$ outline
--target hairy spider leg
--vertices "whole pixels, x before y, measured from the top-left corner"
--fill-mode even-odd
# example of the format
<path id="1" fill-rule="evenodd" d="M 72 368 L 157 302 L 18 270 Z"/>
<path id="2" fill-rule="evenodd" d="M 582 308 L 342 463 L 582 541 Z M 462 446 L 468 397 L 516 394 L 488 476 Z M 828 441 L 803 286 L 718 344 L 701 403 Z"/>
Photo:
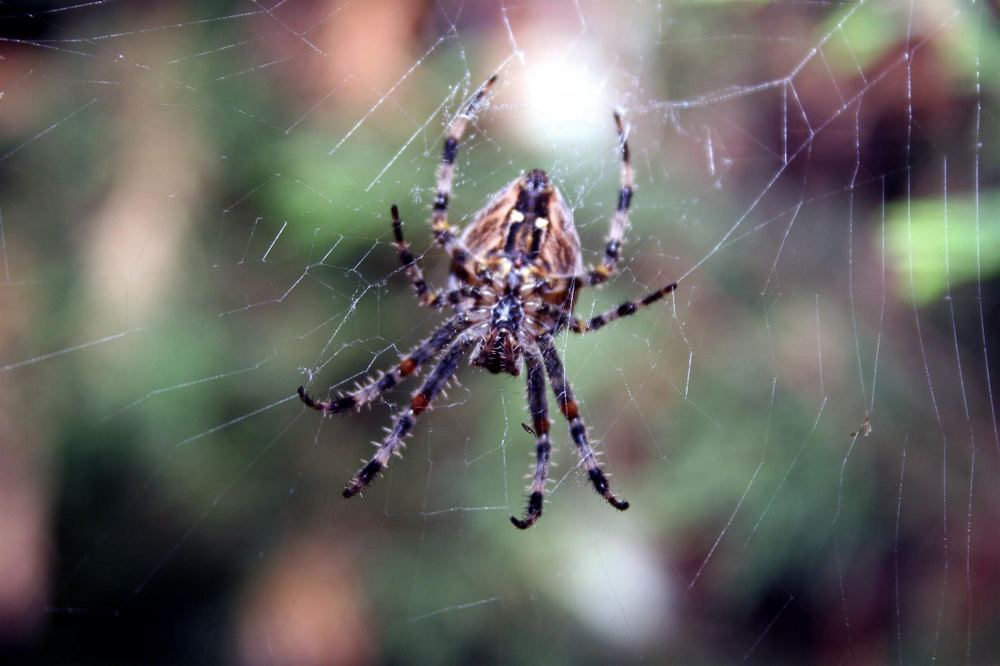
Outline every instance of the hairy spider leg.
<path id="1" fill-rule="evenodd" d="M 593 287 L 607 282 L 615 272 L 619 261 L 624 234 L 630 225 L 629 213 L 634 190 L 634 183 L 630 149 L 627 139 L 627 133 L 623 118 L 616 110 L 613 115 L 618 135 L 621 152 L 621 161 L 620 184 L 616 209 L 612 216 L 603 260 L 601 264 L 592 267 L 584 273 L 578 275 L 546 276 L 535 285 L 535 293 L 546 291 L 558 293 L 566 292 L 568 301 L 572 303 L 574 290 L 585 287 Z"/>
<path id="2" fill-rule="evenodd" d="M 578 405 L 574 399 L 571 387 L 566 378 L 564 369 L 550 335 L 544 333 L 538 340 L 547 373 L 561 410 L 569 425 L 571 437 L 586 469 L 592 484 L 597 492 L 616 509 L 625 510 L 629 508 L 629 503 L 616 497 L 612 492 L 606 476 L 599 466 L 594 452 L 587 438 L 586 427 L 579 413 Z"/>
<path id="3" fill-rule="evenodd" d="M 441 296 L 438 289 L 430 288 L 424 278 L 420 265 L 410 251 L 408 245 L 404 239 L 402 224 L 397 205 L 392 203 L 391 210 L 392 227 L 400 262 L 404 269 L 405 274 L 412 286 L 416 297 L 421 304 L 429 306 Z"/>
<path id="4" fill-rule="evenodd" d="M 307 406 L 327 414 L 334 414 L 362 406 L 369 403 L 413 373 L 423 364 L 436 355 L 470 325 L 469 319 L 463 314 L 458 314 L 447 321 L 407 355 L 397 366 L 352 392 L 333 399 L 319 400 L 312 398 L 302 386 L 297 389 L 301 399 Z"/>
<path id="5" fill-rule="evenodd" d="M 484 297 L 478 287 L 466 285 L 456 289 L 445 291 L 428 285 L 418 261 L 410 251 L 409 246 L 404 239 L 402 224 L 397 205 L 393 204 L 391 208 L 392 225 L 400 262 L 403 266 L 405 275 L 412 285 L 415 296 L 421 305 L 435 309 L 439 309 L 449 305 L 455 306 L 466 299 L 474 299 L 479 303 Z"/>
<path id="6" fill-rule="evenodd" d="M 452 190 L 455 165 L 460 141 L 469 123 L 498 77 L 495 73 L 480 88 L 469 102 L 463 112 L 456 116 L 449 127 L 443 148 L 442 161 L 437 174 L 437 187 L 432 214 L 432 228 L 435 239 L 453 258 L 453 271 L 468 283 L 475 280 L 475 271 L 471 254 L 453 231 L 448 222 L 448 206 Z"/>
<path id="7" fill-rule="evenodd" d="M 551 447 L 549 436 L 550 422 L 548 418 L 548 408 L 545 393 L 546 387 L 542 360 L 536 351 L 526 348 L 524 357 L 527 379 L 527 398 L 532 418 L 533 430 L 536 437 L 536 464 L 529 491 L 528 506 L 523 520 L 511 516 L 511 522 L 520 529 L 526 529 L 534 524 L 542 514 L 545 486 L 549 470 Z"/>
<path id="8" fill-rule="evenodd" d="M 676 290 L 678 283 L 674 282 L 639 299 L 625 302 L 616 307 L 585 321 L 576 317 L 570 321 L 569 327 L 573 332 L 581 334 L 597 330 L 618 319 L 633 314 L 639 310 L 657 301 Z"/>
<path id="9" fill-rule="evenodd" d="M 386 468 L 392 455 L 398 452 L 420 414 L 428 408 L 457 370 L 461 359 L 475 341 L 474 336 L 464 335 L 446 351 L 437 365 L 419 389 L 412 394 L 410 407 L 398 417 L 386 438 L 379 446 L 373 457 L 361 467 L 344 489 L 343 496 L 348 499 L 366 488 L 380 471 Z"/>
<path id="10" fill-rule="evenodd" d="M 615 273 L 620 256 L 621 246 L 624 234 L 629 226 L 629 212 L 634 189 L 633 173 L 626 129 L 621 115 L 615 110 L 614 116 L 621 152 L 621 166 L 620 185 L 616 209 L 611 219 L 605 254 L 601 264 L 590 269 L 580 281 L 584 286 L 593 286 L 607 281 Z"/>

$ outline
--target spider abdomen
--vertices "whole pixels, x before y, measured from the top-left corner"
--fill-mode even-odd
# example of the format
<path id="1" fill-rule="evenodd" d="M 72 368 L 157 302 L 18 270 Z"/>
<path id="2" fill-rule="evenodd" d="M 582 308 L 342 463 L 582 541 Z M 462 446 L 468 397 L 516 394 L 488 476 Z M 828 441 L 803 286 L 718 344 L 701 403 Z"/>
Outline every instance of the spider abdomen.
<path id="1" fill-rule="evenodd" d="M 534 169 L 508 184 L 478 213 L 462 235 L 462 241 L 471 252 L 482 261 L 504 257 L 535 266 L 546 273 L 554 275 L 575 275 L 583 272 L 579 237 L 574 225 L 572 213 L 567 206 L 559 190 L 542 170 Z"/>

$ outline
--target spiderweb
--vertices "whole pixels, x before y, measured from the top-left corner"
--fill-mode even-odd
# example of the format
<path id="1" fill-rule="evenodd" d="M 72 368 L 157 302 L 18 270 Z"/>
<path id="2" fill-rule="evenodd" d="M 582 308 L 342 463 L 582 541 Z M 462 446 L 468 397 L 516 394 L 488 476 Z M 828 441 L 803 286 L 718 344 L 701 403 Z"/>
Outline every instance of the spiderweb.
<path id="1" fill-rule="evenodd" d="M 998 659 L 997 413 L 995 387 L 998 252 L 995 78 L 1000 46 L 996 9 L 983 2 L 721 3 L 569 0 L 549 3 L 259 1 L 139 4 L 99 1 L 4 3 L 0 45 L 0 300 L 0 392 L 3 651 L 53 660 L 287 663 L 604 661 L 992 663 Z M 552 414 L 556 462 L 542 520 L 527 533 L 511 529 L 506 516 L 522 513 L 532 450 L 522 378 L 494 377 L 466 368 L 416 427 L 403 456 L 361 499 L 342 500 L 340 490 L 414 386 L 402 386 L 360 414 L 323 419 L 300 404 L 295 387 L 332 395 L 389 366 L 443 319 L 414 305 L 391 241 L 388 206 L 399 203 L 410 243 L 438 285 L 447 267 L 426 226 L 446 124 L 493 71 L 501 81 L 462 143 L 450 217 L 465 225 L 486 198 L 528 167 L 547 170 L 573 209 L 589 262 L 599 262 L 619 176 L 611 109 L 627 117 L 638 186 L 620 274 L 604 289 L 582 296 L 576 311 L 584 317 L 678 280 L 673 297 L 590 336 L 558 338 L 569 376 L 612 483 L 633 509 L 615 513 L 589 489 L 558 413 Z"/>

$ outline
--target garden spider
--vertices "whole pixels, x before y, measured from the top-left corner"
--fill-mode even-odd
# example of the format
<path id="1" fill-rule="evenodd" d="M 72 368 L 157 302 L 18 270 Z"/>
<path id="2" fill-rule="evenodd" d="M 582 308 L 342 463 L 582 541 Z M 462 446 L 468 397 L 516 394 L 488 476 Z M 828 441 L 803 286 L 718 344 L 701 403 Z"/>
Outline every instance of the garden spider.
<path id="1" fill-rule="evenodd" d="M 620 114 L 614 113 L 621 154 L 621 184 L 602 263 L 585 271 L 581 260 L 580 243 L 571 213 L 561 195 L 542 170 L 535 169 L 518 178 L 494 196 L 458 238 L 447 220 L 448 207 L 459 140 L 496 80 L 495 74 L 475 93 L 463 111 L 451 123 L 444 144 L 431 220 L 434 238 L 452 257 L 447 291 L 430 287 L 404 238 L 397 205 L 391 207 L 392 226 L 401 264 L 420 304 L 433 309 L 453 308 L 454 314 L 395 367 L 348 394 L 325 400 L 314 399 L 300 386 L 298 392 L 305 405 L 330 415 L 367 405 L 439 354 L 441 359 L 411 399 L 410 408 L 400 414 L 372 458 L 361 467 L 342 492 L 345 498 L 361 493 L 401 449 L 418 416 L 428 407 L 455 373 L 463 356 L 472 349 L 471 363 L 497 374 L 518 375 L 522 355 L 527 377 L 527 396 L 536 444 L 536 462 L 525 516 L 510 519 L 517 528 L 527 529 L 541 517 L 551 450 L 545 385 L 547 376 L 582 462 L 596 491 L 619 511 L 630 506 L 615 496 L 593 450 L 552 337 L 564 329 L 583 334 L 654 303 L 675 290 L 676 282 L 585 321 L 572 316 L 578 289 L 604 284 L 616 270 L 633 192 L 633 179 L 626 133 Z"/>

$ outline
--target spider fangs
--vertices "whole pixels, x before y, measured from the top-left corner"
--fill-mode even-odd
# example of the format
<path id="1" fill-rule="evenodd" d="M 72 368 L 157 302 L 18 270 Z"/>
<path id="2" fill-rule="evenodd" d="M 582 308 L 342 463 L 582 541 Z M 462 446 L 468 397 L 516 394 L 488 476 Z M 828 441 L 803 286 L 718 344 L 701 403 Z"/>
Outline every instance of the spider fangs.
<path id="1" fill-rule="evenodd" d="M 410 407 L 398 415 L 386 438 L 346 486 L 342 494 L 348 498 L 363 491 L 399 451 L 415 423 L 457 371 L 462 357 L 471 350 L 471 363 L 492 373 L 518 375 L 523 363 L 527 381 L 527 398 L 536 444 L 536 461 L 524 518 L 510 517 L 516 528 L 527 529 L 541 517 L 551 451 L 545 382 L 547 377 L 582 463 L 595 490 L 619 511 L 629 508 L 628 502 L 616 498 L 598 462 L 552 337 L 565 329 L 582 335 L 654 303 L 675 290 L 676 282 L 585 321 L 572 316 L 578 290 L 604 284 L 616 271 L 633 193 L 633 177 L 625 128 L 619 113 L 614 113 L 621 158 L 621 183 L 602 262 L 586 270 L 582 263 L 579 238 L 571 214 L 561 195 L 543 171 L 535 169 L 513 181 L 493 197 L 458 238 L 448 222 L 448 207 L 459 141 L 496 80 L 495 74 L 475 93 L 462 112 L 452 121 L 445 140 L 431 219 L 435 240 L 452 258 L 447 290 L 431 288 L 404 238 L 398 207 L 391 206 L 392 227 L 401 264 L 420 305 L 435 309 L 451 308 L 454 314 L 397 365 L 350 393 L 326 400 L 313 399 L 302 386 L 297 390 L 304 404 L 329 415 L 358 408 L 378 398 L 436 356 L 440 360 L 411 398 Z"/>

